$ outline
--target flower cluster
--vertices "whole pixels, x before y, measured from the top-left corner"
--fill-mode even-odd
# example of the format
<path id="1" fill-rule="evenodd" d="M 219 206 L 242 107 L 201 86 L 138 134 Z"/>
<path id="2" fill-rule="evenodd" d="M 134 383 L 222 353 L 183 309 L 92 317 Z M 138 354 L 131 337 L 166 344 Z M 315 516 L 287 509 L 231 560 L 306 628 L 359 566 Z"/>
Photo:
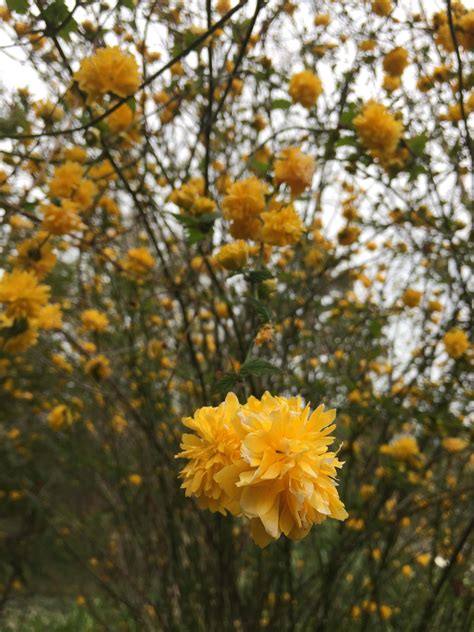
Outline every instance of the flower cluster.
<path id="1" fill-rule="evenodd" d="M 233 393 L 229 393 L 223 403 L 217 407 L 202 407 L 192 416 L 182 421 L 194 434 L 183 434 L 180 453 L 176 457 L 188 460 L 180 474 L 185 495 L 196 497 L 200 506 L 212 510 L 244 517 L 249 520 L 253 539 L 260 546 L 265 546 L 283 534 L 292 539 L 299 539 L 305 536 L 314 524 L 322 523 L 328 516 L 342 521 L 348 516 L 338 494 L 335 480 L 336 470 L 344 465 L 328 447 L 335 441 L 332 435 L 335 410 L 325 411 L 322 405 L 313 412 L 298 398 L 275 397 L 267 392 L 259 399 L 252 397 L 242 406 Z"/>

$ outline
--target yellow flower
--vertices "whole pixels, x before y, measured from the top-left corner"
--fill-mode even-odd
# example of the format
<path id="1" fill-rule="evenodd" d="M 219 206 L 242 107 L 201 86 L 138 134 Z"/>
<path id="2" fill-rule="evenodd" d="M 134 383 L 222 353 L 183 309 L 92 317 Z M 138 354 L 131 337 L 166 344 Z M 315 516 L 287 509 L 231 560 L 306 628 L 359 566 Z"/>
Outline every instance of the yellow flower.
<path id="1" fill-rule="evenodd" d="M 22 353 L 37 343 L 38 337 L 38 330 L 31 321 L 17 321 L 13 318 L 9 318 L 4 314 L 0 314 L 0 350 L 7 353 Z"/>
<path id="2" fill-rule="evenodd" d="M 114 415 L 111 422 L 114 431 L 120 434 L 126 429 L 128 425 L 127 421 L 123 416 L 119 415 Z"/>
<path id="3" fill-rule="evenodd" d="M 330 24 L 331 19 L 329 14 L 317 14 L 315 17 L 314 22 L 315 26 L 326 26 Z"/>
<path id="4" fill-rule="evenodd" d="M 289 93 L 295 103 L 296 102 L 302 104 L 305 108 L 310 109 L 315 105 L 318 98 L 322 93 L 323 89 L 321 81 L 318 76 L 308 70 L 292 75 L 289 85 Z"/>
<path id="5" fill-rule="evenodd" d="M 62 120 L 64 116 L 64 111 L 58 104 L 53 102 L 49 100 L 40 100 L 34 104 L 34 110 L 37 117 L 43 119 L 47 123 L 51 123 L 58 122 Z"/>
<path id="6" fill-rule="evenodd" d="M 169 195 L 169 200 L 183 210 L 197 216 L 213 212 L 216 206 L 214 200 L 204 196 L 205 184 L 203 177 L 192 178 L 178 189 L 176 189 Z"/>
<path id="7" fill-rule="evenodd" d="M 235 485 L 239 491 L 241 511 L 251 522 L 252 537 L 259 546 L 265 546 L 271 541 L 279 538 L 282 533 L 292 539 L 299 539 L 305 536 L 313 524 L 321 523 L 328 517 L 344 520 L 348 515 L 338 495 L 335 481 L 336 469 L 343 465 L 333 452 L 328 452 L 328 446 L 334 442 L 334 437 L 329 435 L 335 426 L 331 424 L 335 417 L 335 410 L 325 411 L 320 405 L 312 414 L 309 405 L 304 407 L 300 398 L 273 397 L 266 391 L 261 400 L 251 397 L 238 413 L 242 443 L 240 453 L 243 460 L 233 468 L 225 468 L 216 479 L 227 489 L 236 473 L 235 469 L 240 470 Z"/>
<path id="8" fill-rule="evenodd" d="M 263 224 L 262 233 L 262 240 L 267 244 L 279 246 L 284 246 L 297 243 L 300 239 L 303 231 L 303 222 L 292 205 L 290 205 L 279 210 L 272 210 L 262 213 Z"/>
<path id="9" fill-rule="evenodd" d="M 55 168 L 55 169 L 53 178 L 49 186 L 49 193 L 51 197 L 60 197 L 69 198 L 78 186 L 82 178 L 84 171 L 84 169 L 82 165 L 76 162 L 69 161 L 62 165 Z"/>
<path id="10" fill-rule="evenodd" d="M 126 269 L 137 274 L 144 274 L 150 271 L 153 267 L 155 263 L 155 260 L 147 247 L 138 247 L 129 249 L 127 253 L 127 257 L 123 264 Z"/>
<path id="11" fill-rule="evenodd" d="M 429 553 L 421 553 L 415 558 L 417 563 L 424 567 L 428 566 L 431 560 L 431 554 Z"/>
<path id="12" fill-rule="evenodd" d="M 86 228 L 80 218 L 78 205 L 73 201 L 65 199 L 58 205 L 52 203 L 48 204 L 42 204 L 41 209 L 43 216 L 42 227 L 44 231 L 48 232 L 54 235 L 65 235 Z"/>
<path id="13" fill-rule="evenodd" d="M 134 486 L 139 486 L 141 485 L 143 481 L 142 477 L 138 474 L 130 474 L 128 478 L 128 481 Z"/>
<path id="14" fill-rule="evenodd" d="M 386 73 L 391 76 L 396 77 L 400 77 L 403 73 L 408 64 L 408 52 L 405 48 L 401 47 L 397 47 L 385 55 L 383 61 L 383 68 Z"/>
<path id="15" fill-rule="evenodd" d="M 265 208 L 265 195 L 267 192 L 267 185 L 254 176 L 247 179 L 235 183 L 230 186 L 227 194 L 222 201 L 222 205 L 224 218 L 231 221 L 230 234 L 237 239 L 251 239 L 258 240 L 261 228 L 261 223 L 259 216 Z"/>
<path id="16" fill-rule="evenodd" d="M 409 287 L 404 293 L 402 297 L 403 303 L 408 307 L 414 307 L 418 306 L 421 300 L 423 294 L 419 291 L 415 290 Z"/>
<path id="17" fill-rule="evenodd" d="M 193 434 L 182 434 L 181 451 L 175 458 L 184 458 L 189 461 L 180 472 L 180 478 L 184 480 L 181 486 L 185 491 L 185 496 L 196 496 L 199 506 L 209 509 L 214 512 L 218 511 L 224 514 L 228 511 L 235 514 L 239 514 L 239 506 L 235 499 L 235 489 L 230 497 L 214 478 L 226 467 L 232 467 L 240 458 L 240 440 L 235 428 L 236 415 L 240 406 L 237 398 L 233 393 L 229 393 L 224 402 L 217 407 L 204 407 L 197 410 L 193 417 L 183 418 L 184 425 L 192 430 Z"/>
<path id="18" fill-rule="evenodd" d="M 94 55 L 82 61 L 79 69 L 74 75 L 74 79 L 78 82 L 79 88 L 87 94 L 89 101 L 100 100 L 106 93 L 110 92 L 120 97 L 127 97 L 138 90 L 140 83 L 140 77 L 136 60 L 131 54 L 124 53 L 117 47 L 98 48 Z"/>
<path id="19" fill-rule="evenodd" d="M 106 122 L 110 130 L 114 133 L 119 133 L 125 131 L 130 128 L 134 120 L 134 113 L 130 107 L 125 103 L 113 112 L 106 118 Z"/>
<path id="20" fill-rule="evenodd" d="M 86 374 L 91 375 L 95 379 L 99 381 L 106 378 L 110 376 L 111 373 L 109 360 L 103 355 L 99 355 L 92 358 L 86 362 L 84 369 Z"/>
<path id="21" fill-rule="evenodd" d="M 388 92 L 392 92 L 399 88 L 401 86 L 401 82 L 400 77 L 387 74 L 387 75 L 384 76 L 383 84 L 383 88 Z"/>
<path id="22" fill-rule="evenodd" d="M 64 150 L 64 157 L 68 160 L 73 162 L 77 162 L 84 163 L 87 158 L 87 150 L 80 146 L 74 146 Z"/>
<path id="23" fill-rule="evenodd" d="M 447 354 L 453 358 L 458 359 L 466 352 L 469 347 L 469 341 L 467 336 L 465 332 L 457 328 L 453 328 L 444 335 L 443 340 Z"/>
<path id="24" fill-rule="evenodd" d="M 393 9 L 392 2 L 391 0 L 372 0 L 372 11 L 377 15 L 383 17 L 390 15 Z"/>
<path id="25" fill-rule="evenodd" d="M 83 311 L 81 315 L 81 321 L 85 329 L 89 331 L 100 332 L 104 331 L 109 325 L 109 320 L 105 314 L 95 309 L 89 309 Z"/>
<path id="26" fill-rule="evenodd" d="M 216 255 L 216 259 L 220 265 L 229 270 L 239 270 L 246 265 L 248 259 L 249 251 L 248 245 L 242 240 L 238 240 L 234 242 L 223 246 Z"/>
<path id="27" fill-rule="evenodd" d="M 464 450 L 468 447 L 468 443 L 466 440 L 456 437 L 447 437 L 442 440 L 441 444 L 444 449 L 451 453 L 460 452 Z"/>
<path id="28" fill-rule="evenodd" d="M 49 304 L 41 308 L 37 316 L 34 320 L 34 325 L 41 329 L 47 330 L 60 329 L 62 326 L 62 311 L 59 303 L 52 304 Z"/>
<path id="29" fill-rule="evenodd" d="M 275 177 L 274 175 L 275 184 L 285 183 L 290 187 L 292 196 L 298 196 L 307 188 L 311 185 L 312 180 L 315 167 L 315 162 L 313 157 L 302 153 L 300 149 L 295 147 L 283 149 L 275 163 Z"/>
<path id="30" fill-rule="evenodd" d="M 373 156 L 382 160 L 389 158 L 394 154 L 403 131 L 403 124 L 399 121 L 388 111 L 384 105 L 370 100 L 364 107 L 361 114 L 354 118 L 354 123 L 358 134 L 362 142 Z"/>
<path id="31" fill-rule="evenodd" d="M 392 441 L 390 444 L 385 444 L 380 447 L 380 453 L 388 455 L 397 460 L 406 461 L 410 461 L 419 456 L 420 453 L 416 438 L 410 435 L 404 435 Z"/>
<path id="32" fill-rule="evenodd" d="M 48 233 L 41 231 L 30 239 L 24 241 L 17 244 L 17 256 L 13 259 L 13 263 L 33 272 L 39 279 L 48 274 L 55 265 L 57 259 L 52 250 L 52 246 L 47 241 Z"/>
<path id="33" fill-rule="evenodd" d="M 346 246 L 351 245 L 357 240 L 361 231 L 359 227 L 355 226 L 346 226 L 339 231 L 337 235 L 338 239 L 338 242 L 342 245 Z"/>
<path id="34" fill-rule="evenodd" d="M 5 273 L 0 281 L 0 302 L 6 306 L 6 315 L 10 317 L 17 318 L 33 317 L 38 315 L 41 309 L 48 301 L 50 289 L 47 285 L 40 285 L 35 274 L 31 272 L 14 269 L 11 273 Z"/>
<path id="35" fill-rule="evenodd" d="M 97 186 L 90 180 L 86 179 L 82 179 L 74 192 L 72 196 L 72 200 L 76 203 L 81 211 L 88 211 L 91 207 L 93 203 L 94 199 L 98 192 Z"/>
<path id="36" fill-rule="evenodd" d="M 59 405 L 54 407 L 47 417 L 48 424 L 52 429 L 56 431 L 61 429 L 66 423 L 70 425 L 72 422 L 72 418 L 71 413 L 68 408 L 64 405 Z"/>

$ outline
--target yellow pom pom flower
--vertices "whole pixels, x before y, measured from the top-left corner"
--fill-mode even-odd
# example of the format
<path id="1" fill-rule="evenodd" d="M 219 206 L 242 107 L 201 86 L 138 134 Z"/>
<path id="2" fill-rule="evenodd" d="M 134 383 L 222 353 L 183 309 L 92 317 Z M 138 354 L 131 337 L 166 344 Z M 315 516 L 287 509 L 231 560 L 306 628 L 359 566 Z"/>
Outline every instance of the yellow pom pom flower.
<path id="1" fill-rule="evenodd" d="M 308 109 L 310 109 L 315 106 L 318 98 L 323 92 L 323 87 L 321 81 L 318 76 L 308 70 L 292 75 L 289 85 L 289 93 L 295 103 L 299 103 Z"/>
<path id="2" fill-rule="evenodd" d="M 281 210 L 269 211 L 262 213 L 263 224 L 262 235 L 262 240 L 269 245 L 284 246 L 297 243 L 300 239 L 303 231 L 303 222 L 291 204 Z"/>
<path id="3" fill-rule="evenodd" d="M 469 341 L 467 336 L 465 332 L 457 328 L 453 328 L 444 335 L 443 341 L 446 351 L 450 357 L 457 359 L 461 357 L 466 352 L 469 347 Z"/>
<path id="4" fill-rule="evenodd" d="M 237 239 L 251 239 L 258 240 L 261 228 L 261 221 L 259 217 L 262 212 L 265 208 L 265 196 L 267 192 L 267 185 L 254 176 L 249 178 L 235 183 L 230 186 L 227 194 L 222 201 L 222 205 L 224 218 L 231 221 L 230 234 Z"/>
<path id="5" fill-rule="evenodd" d="M 228 270 L 239 270 L 246 265 L 248 259 L 249 251 L 248 245 L 242 240 L 237 240 L 236 242 L 224 245 L 219 251 L 216 256 L 216 258 L 219 264 Z"/>
<path id="6" fill-rule="evenodd" d="M 386 73 L 391 76 L 396 77 L 400 77 L 403 73 L 408 64 L 408 52 L 405 48 L 401 47 L 397 47 L 385 55 L 383 61 L 383 68 Z"/>
<path id="7" fill-rule="evenodd" d="M 358 134 L 362 142 L 367 148 L 372 155 L 382 161 L 393 156 L 397 147 L 403 131 L 403 125 L 401 121 L 396 120 L 383 104 L 373 101 L 369 101 L 364 107 L 361 114 L 354 118 L 354 124 Z"/>
<path id="8" fill-rule="evenodd" d="M 83 326 L 87 331 L 100 332 L 104 331 L 109 325 L 109 320 L 107 315 L 95 309 L 89 309 L 83 311 L 81 315 L 81 321 Z"/>
<path id="9" fill-rule="evenodd" d="M 16 318 L 24 318 L 37 316 L 42 308 L 48 301 L 50 289 L 49 286 L 39 284 L 36 275 L 31 272 L 14 269 L 11 273 L 5 273 L 0 282 L 0 303 L 4 304 L 6 308 L 6 316 Z"/>
<path id="10" fill-rule="evenodd" d="M 275 163 L 275 174 L 274 178 L 275 184 L 286 183 L 290 188 L 292 196 L 298 196 L 307 188 L 311 185 L 315 167 L 315 162 L 312 156 L 302 153 L 300 149 L 296 147 L 284 148 Z"/>
<path id="11" fill-rule="evenodd" d="M 335 479 L 336 469 L 342 466 L 335 453 L 327 450 L 334 440 L 330 434 L 334 427 L 335 410 L 325 411 L 321 405 L 312 414 L 309 406 L 303 406 L 301 398 L 274 397 L 267 391 L 260 400 L 252 396 L 245 405 L 240 405 L 235 395 L 230 393 L 223 404 L 216 408 L 205 407 L 198 410 L 193 417 L 184 420 L 184 424 L 196 432 L 192 435 L 183 435 L 182 452 L 176 457 L 190 459 L 180 474 L 187 496 L 196 496 L 201 506 L 223 513 L 227 510 L 250 520 L 251 533 L 255 542 L 262 547 L 277 539 L 283 534 L 292 539 L 299 539 L 305 536 L 314 524 L 320 523 L 328 517 L 344 520 L 348 515 L 338 495 Z"/>
<path id="12" fill-rule="evenodd" d="M 79 70 L 74 74 L 74 78 L 78 83 L 80 89 L 86 93 L 90 102 L 99 101 L 105 94 L 110 92 L 119 97 L 127 97 L 138 90 L 140 83 L 140 77 L 137 62 L 131 54 L 124 53 L 117 47 L 98 48 L 94 55 L 82 61 Z"/>

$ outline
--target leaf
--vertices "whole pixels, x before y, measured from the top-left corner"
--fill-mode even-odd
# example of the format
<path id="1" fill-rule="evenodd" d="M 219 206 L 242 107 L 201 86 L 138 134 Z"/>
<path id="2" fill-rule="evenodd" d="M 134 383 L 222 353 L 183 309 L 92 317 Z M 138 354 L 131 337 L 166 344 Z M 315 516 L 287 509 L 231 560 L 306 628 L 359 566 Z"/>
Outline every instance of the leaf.
<path id="1" fill-rule="evenodd" d="M 271 102 L 270 108 L 271 110 L 282 109 L 286 110 L 290 108 L 292 104 L 292 102 L 285 99 L 276 99 Z"/>
<path id="2" fill-rule="evenodd" d="M 269 307 L 263 302 L 250 296 L 250 302 L 255 310 L 260 322 L 263 324 L 271 321 L 272 313 Z"/>
<path id="3" fill-rule="evenodd" d="M 270 169 L 270 165 L 259 161 L 254 158 L 249 158 L 246 164 L 248 168 L 256 173 L 261 176 L 266 176 Z"/>
<path id="4" fill-rule="evenodd" d="M 410 150 L 415 156 L 419 157 L 423 155 L 426 145 L 429 140 L 429 138 L 426 133 L 421 133 L 423 134 L 418 135 L 406 140 L 406 143 Z"/>
<path id="5" fill-rule="evenodd" d="M 7 6 L 10 11 L 14 11 L 20 14 L 25 14 L 28 10 L 29 5 L 28 0 L 6 0 L 6 2 Z"/>
<path id="6" fill-rule="evenodd" d="M 334 147 L 346 146 L 349 145 L 354 146 L 358 143 L 356 143 L 356 139 L 352 136 L 347 136 L 341 138 L 334 143 Z"/>
<path id="7" fill-rule="evenodd" d="M 69 34 L 77 30 L 77 24 L 74 19 L 70 16 L 70 12 L 65 4 L 64 0 L 55 0 L 51 5 L 46 8 L 42 14 L 42 16 L 47 25 L 47 32 L 55 32 L 63 23 L 64 25 L 58 30 L 58 35 L 66 41 L 69 41 Z"/>
<path id="8" fill-rule="evenodd" d="M 353 120 L 358 112 L 358 108 L 354 103 L 350 103 L 347 108 L 343 113 L 340 118 L 340 123 L 344 126 L 349 128 L 353 127 Z"/>
<path id="9" fill-rule="evenodd" d="M 226 373 L 216 384 L 216 390 L 221 393 L 225 393 L 232 389 L 238 381 L 238 375 L 231 373 Z"/>
<path id="10" fill-rule="evenodd" d="M 260 270 L 255 270 L 248 272 L 245 276 L 246 280 L 251 283 L 259 283 L 266 280 L 273 278 L 273 274 L 265 268 Z"/>
<path id="11" fill-rule="evenodd" d="M 250 357 L 241 365 L 240 370 L 240 375 L 244 376 L 244 377 L 252 375 L 257 376 L 271 375 L 281 373 L 281 369 L 276 367 L 266 360 L 259 358 L 254 357 Z"/>

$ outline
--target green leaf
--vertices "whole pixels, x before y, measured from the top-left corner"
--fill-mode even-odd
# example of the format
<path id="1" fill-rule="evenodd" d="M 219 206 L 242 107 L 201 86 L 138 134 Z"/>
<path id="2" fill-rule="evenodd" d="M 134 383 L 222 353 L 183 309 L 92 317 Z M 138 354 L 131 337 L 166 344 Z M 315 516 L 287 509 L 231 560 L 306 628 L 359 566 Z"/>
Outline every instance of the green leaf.
<path id="1" fill-rule="evenodd" d="M 51 5 L 46 8 L 42 14 L 42 16 L 46 23 L 48 32 L 54 32 L 63 24 L 65 24 L 58 30 L 58 35 L 68 42 L 70 33 L 77 30 L 77 24 L 74 19 L 70 16 L 70 12 L 65 4 L 64 0 L 55 0 Z"/>
<path id="2" fill-rule="evenodd" d="M 20 14 L 25 14 L 28 10 L 29 4 L 28 0 L 6 0 L 6 2 L 7 6 L 10 11 L 14 11 Z"/>
<path id="3" fill-rule="evenodd" d="M 240 375 L 246 377 L 251 375 L 258 376 L 271 375 L 281 373 L 281 369 L 276 367 L 266 360 L 259 358 L 254 357 L 250 357 L 241 365 L 240 370 Z"/>
<path id="4" fill-rule="evenodd" d="M 270 109 L 272 110 L 279 109 L 283 109 L 285 110 L 290 108 L 292 104 L 292 102 L 285 99 L 276 99 L 271 102 Z"/>
<path id="5" fill-rule="evenodd" d="M 350 103 L 347 108 L 340 117 L 340 121 L 343 126 L 348 127 L 353 127 L 353 120 L 358 113 L 358 108 L 354 103 Z"/>
<path id="6" fill-rule="evenodd" d="M 270 165 L 259 161 L 254 158 L 249 158 L 247 161 L 247 168 L 255 172 L 259 175 L 263 177 L 267 175 L 267 174 L 270 169 Z"/>
<path id="7" fill-rule="evenodd" d="M 354 146 L 356 145 L 356 139 L 352 136 L 347 136 L 341 138 L 334 143 L 334 147 L 347 146 L 347 145 Z"/>
<path id="8" fill-rule="evenodd" d="M 266 280 L 273 278 L 273 274 L 269 270 L 265 269 L 255 270 L 248 272 L 245 276 L 246 280 L 251 283 L 259 283 Z"/>
<path id="9" fill-rule="evenodd" d="M 225 393 L 232 389 L 238 381 L 238 375 L 231 373 L 226 373 L 216 384 L 216 390 L 221 393 Z"/>
<path id="10" fill-rule="evenodd" d="M 267 323 L 272 320 L 272 313 L 270 308 L 264 302 L 254 298 L 255 297 L 250 297 L 250 302 L 255 310 L 259 320 L 262 324 Z"/>
<path id="11" fill-rule="evenodd" d="M 429 139 L 426 133 L 421 133 L 423 134 L 418 135 L 406 140 L 406 143 L 410 150 L 415 156 L 419 157 L 423 155 L 426 145 Z"/>

